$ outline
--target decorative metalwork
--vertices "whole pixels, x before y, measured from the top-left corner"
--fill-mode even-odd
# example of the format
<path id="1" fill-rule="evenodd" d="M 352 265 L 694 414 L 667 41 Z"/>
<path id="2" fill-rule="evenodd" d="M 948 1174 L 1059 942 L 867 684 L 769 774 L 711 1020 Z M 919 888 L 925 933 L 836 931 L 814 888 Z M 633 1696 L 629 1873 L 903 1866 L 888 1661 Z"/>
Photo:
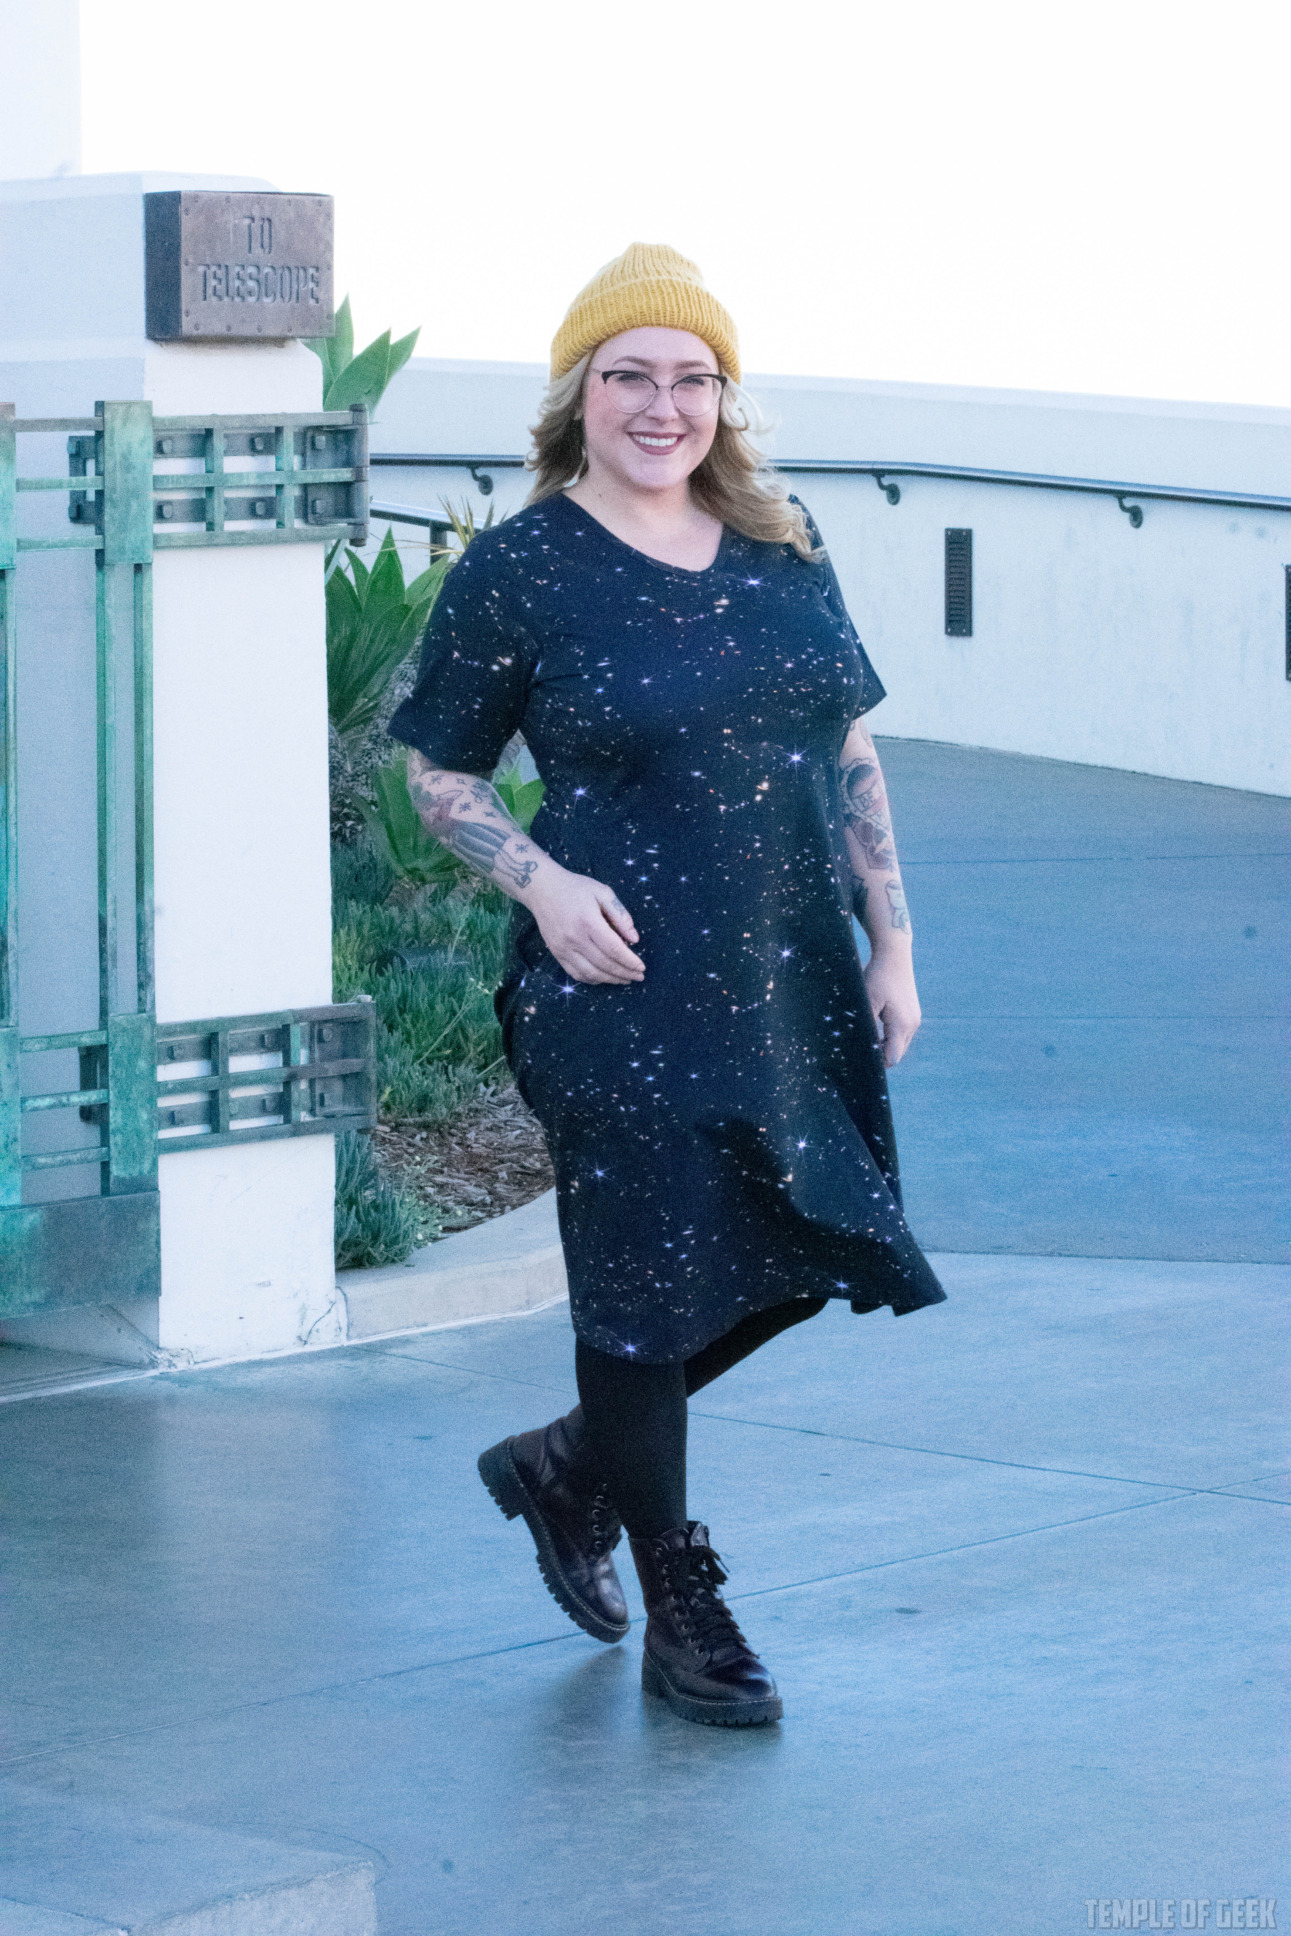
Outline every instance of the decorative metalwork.
<path id="1" fill-rule="evenodd" d="M 22 1095 L 20 1113 L 77 1109 L 80 1120 L 106 1131 L 98 1145 L 22 1155 L 19 1168 L 27 1172 L 86 1164 L 103 1166 L 108 1194 L 155 1186 L 157 1156 L 191 1148 L 372 1127 L 376 1121 L 374 1008 L 361 1002 L 256 1015 L 156 1025 L 148 1014 L 115 1017 L 102 1029 L 20 1039 L 22 1054 L 79 1051 L 80 1083 L 78 1089 Z"/>
<path id="2" fill-rule="evenodd" d="M 161 547 L 366 540 L 366 411 L 154 419 L 147 401 L 104 402 L 86 419 L 16 419 L 12 405 L 0 405 L 0 1313 L 157 1295 L 160 1287 L 158 1153 L 370 1126 L 375 1116 L 374 1019 L 367 1003 L 156 1026 L 153 935 L 152 559 Z M 20 1038 L 17 989 L 17 868 L 14 583 L 20 553 L 92 549 L 96 565 L 98 1021 L 86 1030 Z M 69 434 L 67 477 L 19 477 L 16 438 L 24 432 Z M 23 1176 L 81 1166 L 97 1169 L 98 1195 L 23 1204 Z M 57 537 L 18 531 L 18 494 L 67 491 L 73 530 Z M 22 1123 L 50 1112 L 69 1111 L 99 1134 L 76 1147 L 23 1150 Z M 24 1057 L 77 1053 L 78 1086 L 22 1092 Z M 132 853 L 133 949 L 119 932 L 122 856 Z M 117 702 L 128 683 L 132 731 L 118 733 Z"/>
<path id="3" fill-rule="evenodd" d="M 343 541 L 361 547 L 367 539 L 367 412 L 363 405 L 349 411 L 227 417 L 159 418 L 151 421 L 154 461 L 134 503 L 151 496 L 152 549 L 293 542 Z M 69 479 L 18 480 L 18 490 L 69 488 L 68 519 L 104 535 L 104 505 L 108 498 L 103 433 L 97 418 L 68 439 Z M 48 549 L 50 541 L 19 541 L 20 550 L 32 542 Z M 19 428 L 57 427 L 30 423 Z"/>
<path id="4" fill-rule="evenodd" d="M 232 1143 L 372 1127 L 376 1120 L 374 1008 L 366 1002 L 161 1027 L 158 1031 L 157 1146 L 160 1153 Z"/>

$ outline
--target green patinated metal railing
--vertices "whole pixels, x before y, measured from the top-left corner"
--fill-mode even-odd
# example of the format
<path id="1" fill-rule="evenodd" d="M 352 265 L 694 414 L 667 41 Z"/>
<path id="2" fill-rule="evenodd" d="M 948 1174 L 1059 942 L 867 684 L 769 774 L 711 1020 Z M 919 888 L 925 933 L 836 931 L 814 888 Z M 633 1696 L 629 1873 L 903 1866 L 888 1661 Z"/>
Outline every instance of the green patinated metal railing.
<path id="1" fill-rule="evenodd" d="M 160 1286 L 159 1153 L 368 1126 L 374 1119 L 374 1022 L 370 1005 L 360 1004 L 156 1025 L 154 977 L 152 709 L 152 559 L 157 549 L 270 543 L 364 541 L 367 515 L 367 424 L 365 411 L 154 419 L 149 402 L 100 403 L 90 419 L 16 419 L 13 405 L 0 405 L 0 1314 L 158 1294 Z M 15 578 L 21 553 L 79 549 L 95 552 L 97 766 L 98 1026 L 59 1034 L 20 1036 L 18 1006 L 18 871 Z M 116 699 L 127 662 L 132 699 L 134 970 L 123 976 L 118 919 L 123 762 Z M 100 1193 L 49 1202 L 23 1202 L 23 1179 L 37 1171 L 97 1165 Z M 98 1141 L 56 1150 L 25 1148 L 24 1122 L 51 1111 L 72 1111 L 98 1130 Z M 67 476 L 18 476 L 16 439 L 23 434 L 68 434 Z M 66 492 L 72 530 L 55 536 L 19 532 L 18 498 L 27 493 Z M 60 1051 L 79 1053 L 79 1087 L 45 1092 L 23 1087 L 23 1057 Z M 120 616 L 130 611 L 128 659 Z"/>

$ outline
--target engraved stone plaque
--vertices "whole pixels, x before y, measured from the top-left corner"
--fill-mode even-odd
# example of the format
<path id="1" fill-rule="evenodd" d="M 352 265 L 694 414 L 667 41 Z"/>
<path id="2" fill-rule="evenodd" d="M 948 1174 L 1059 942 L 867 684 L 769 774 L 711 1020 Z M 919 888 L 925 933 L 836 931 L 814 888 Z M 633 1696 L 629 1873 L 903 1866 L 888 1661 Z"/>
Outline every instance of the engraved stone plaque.
<path id="1" fill-rule="evenodd" d="M 145 194 L 146 334 L 159 341 L 238 341 L 330 336 L 334 333 L 333 286 L 333 202 L 330 196 L 260 191 L 184 190 Z"/>

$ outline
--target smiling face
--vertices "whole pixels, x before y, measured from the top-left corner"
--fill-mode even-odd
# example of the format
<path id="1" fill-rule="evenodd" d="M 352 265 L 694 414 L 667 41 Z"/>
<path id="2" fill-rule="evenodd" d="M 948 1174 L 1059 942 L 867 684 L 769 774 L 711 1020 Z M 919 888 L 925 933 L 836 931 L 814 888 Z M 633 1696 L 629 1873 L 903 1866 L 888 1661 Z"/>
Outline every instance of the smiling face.
<path id="1" fill-rule="evenodd" d="M 593 355 L 584 388 L 583 407 L 589 479 L 595 480 L 599 471 L 606 482 L 635 491 L 665 492 L 681 486 L 707 455 L 716 433 L 719 415 L 715 407 L 700 417 L 681 413 L 669 386 L 686 377 L 718 374 L 718 360 L 710 347 L 691 332 L 659 327 L 639 327 L 604 342 Z M 643 407 L 625 413 L 610 392 L 619 388 L 602 380 L 605 372 L 630 370 L 651 378 L 659 387 Z"/>

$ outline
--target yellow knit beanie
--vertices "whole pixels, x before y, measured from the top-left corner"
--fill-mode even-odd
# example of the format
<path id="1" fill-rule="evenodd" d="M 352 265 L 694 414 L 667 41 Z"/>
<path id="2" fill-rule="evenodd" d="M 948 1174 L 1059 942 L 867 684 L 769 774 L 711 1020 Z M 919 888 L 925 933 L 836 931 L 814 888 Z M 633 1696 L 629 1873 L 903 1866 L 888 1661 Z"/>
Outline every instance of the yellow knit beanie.
<path id="1" fill-rule="evenodd" d="M 714 350 L 721 369 L 738 383 L 741 377 L 737 330 L 730 315 L 705 286 L 699 267 L 666 244 L 632 243 L 622 255 L 603 267 L 574 299 L 551 345 L 551 380 L 566 374 L 582 357 L 608 339 L 636 327 L 655 326 L 686 330 L 698 336 Z"/>

